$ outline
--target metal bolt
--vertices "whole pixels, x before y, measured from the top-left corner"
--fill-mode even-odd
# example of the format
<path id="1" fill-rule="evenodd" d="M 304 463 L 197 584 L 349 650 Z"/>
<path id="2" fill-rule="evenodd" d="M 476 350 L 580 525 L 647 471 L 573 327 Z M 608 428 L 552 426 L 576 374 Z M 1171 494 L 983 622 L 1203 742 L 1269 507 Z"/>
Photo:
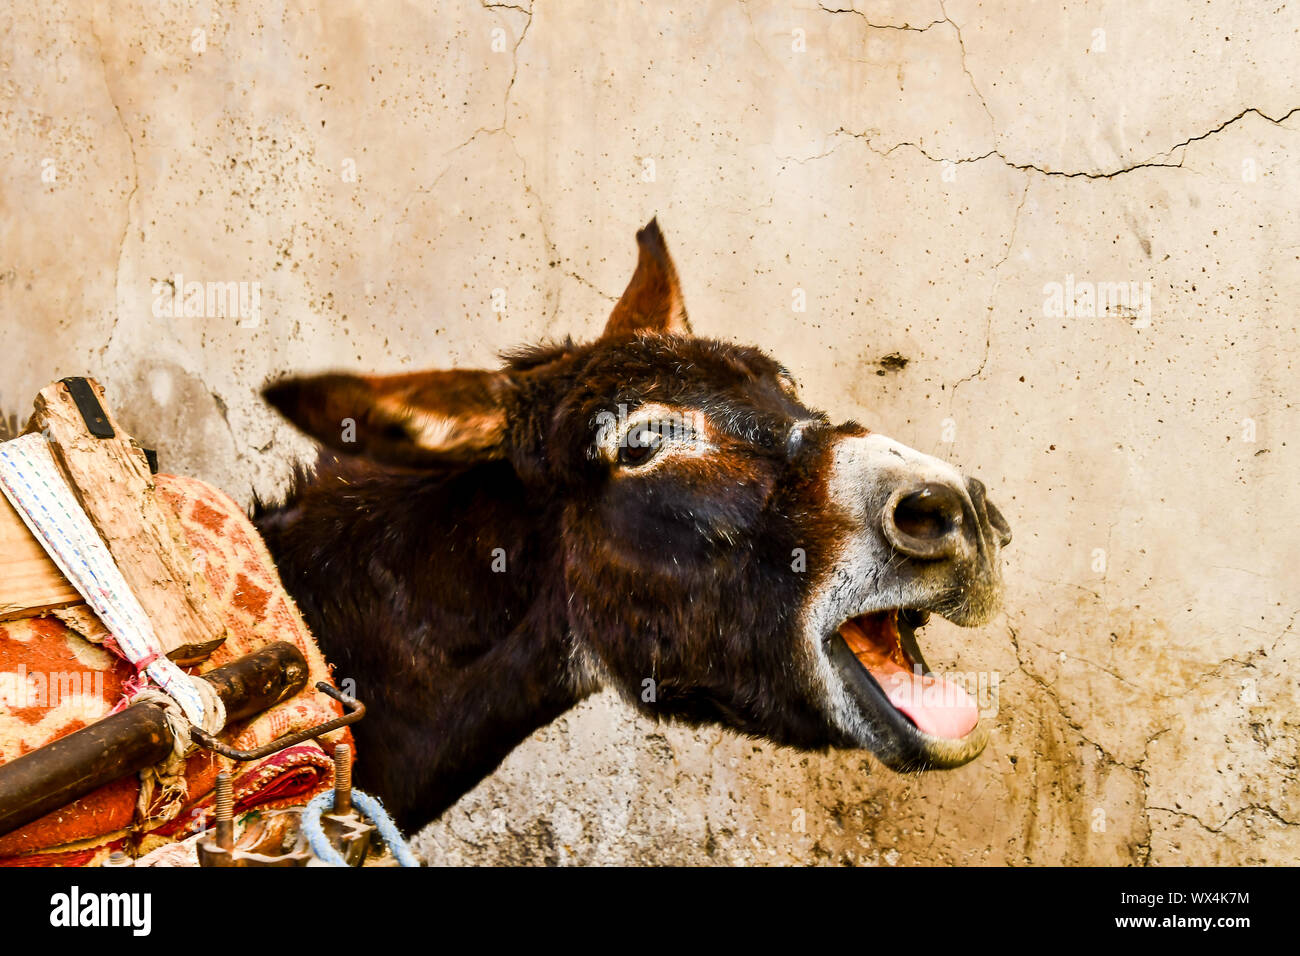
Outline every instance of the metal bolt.
<path id="1" fill-rule="evenodd" d="M 234 850 L 233 799 L 232 781 L 229 773 L 222 772 L 217 775 L 215 797 L 215 841 L 217 846 L 225 850 Z"/>
<path id="2" fill-rule="evenodd" d="M 334 795 L 333 814 L 341 816 L 352 812 L 351 785 L 351 751 L 349 746 L 343 742 L 335 745 L 333 754 L 334 760 Z"/>

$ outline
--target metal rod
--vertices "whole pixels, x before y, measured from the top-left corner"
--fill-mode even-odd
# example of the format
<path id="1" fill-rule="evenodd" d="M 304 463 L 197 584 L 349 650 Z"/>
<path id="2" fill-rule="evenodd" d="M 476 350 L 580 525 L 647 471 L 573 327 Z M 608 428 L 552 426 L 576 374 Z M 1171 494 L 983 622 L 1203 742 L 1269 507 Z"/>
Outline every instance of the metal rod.
<path id="1" fill-rule="evenodd" d="M 351 789 L 351 749 L 346 743 L 335 744 L 333 755 L 334 759 L 334 800 L 332 813 L 341 816 L 349 814 L 352 808 Z"/>
<path id="2" fill-rule="evenodd" d="M 223 850 L 232 851 L 234 847 L 233 792 L 230 774 L 223 771 L 217 775 L 215 794 L 215 843 Z"/>
<path id="3" fill-rule="evenodd" d="M 342 716 L 288 736 L 281 737 L 253 750 L 241 750 L 228 746 L 215 737 L 195 727 L 191 727 L 191 738 L 197 744 L 234 760 L 242 762 L 259 759 L 298 743 L 315 738 L 360 720 L 365 714 L 366 708 L 360 701 L 336 689 L 326 682 L 317 682 L 316 689 L 343 704 L 347 712 Z"/>

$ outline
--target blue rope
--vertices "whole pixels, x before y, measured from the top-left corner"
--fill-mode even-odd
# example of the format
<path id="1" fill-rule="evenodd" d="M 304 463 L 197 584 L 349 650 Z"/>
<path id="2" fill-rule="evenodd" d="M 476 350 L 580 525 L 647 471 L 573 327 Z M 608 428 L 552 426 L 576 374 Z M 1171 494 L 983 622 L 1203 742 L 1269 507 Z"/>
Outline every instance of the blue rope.
<path id="1" fill-rule="evenodd" d="M 331 788 L 318 794 L 308 803 L 301 816 L 301 828 L 314 855 L 330 866 L 347 866 L 346 861 L 330 842 L 324 833 L 321 823 L 321 815 L 327 809 L 333 809 L 334 792 Z M 384 842 L 402 867 L 419 867 L 420 863 L 412 853 L 379 799 L 354 789 L 352 793 L 352 801 L 375 826 Z"/>

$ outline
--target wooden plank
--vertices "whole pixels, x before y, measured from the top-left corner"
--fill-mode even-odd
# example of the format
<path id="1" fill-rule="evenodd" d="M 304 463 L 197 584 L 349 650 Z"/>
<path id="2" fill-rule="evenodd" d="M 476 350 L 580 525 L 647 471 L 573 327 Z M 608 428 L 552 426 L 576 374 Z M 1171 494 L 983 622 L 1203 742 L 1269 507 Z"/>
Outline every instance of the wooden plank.
<path id="1" fill-rule="evenodd" d="M 202 660 L 225 640 L 225 628 L 206 583 L 195 567 L 178 518 L 170 508 L 156 499 L 155 486 L 143 451 L 115 420 L 98 383 L 90 381 L 115 435 L 111 438 L 92 437 L 65 384 L 59 382 L 40 390 L 28 431 L 41 430 L 50 441 L 55 456 L 79 500 L 152 623 L 165 652 L 171 659 Z"/>
<path id="2" fill-rule="evenodd" d="M 50 611 L 51 615 L 88 642 L 99 645 L 112 636 L 93 609 L 84 603 Z"/>
<path id="3" fill-rule="evenodd" d="M 29 617 L 81 603 L 83 599 L 45 552 L 6 498 L 0 494 L 0 621 Z"/>

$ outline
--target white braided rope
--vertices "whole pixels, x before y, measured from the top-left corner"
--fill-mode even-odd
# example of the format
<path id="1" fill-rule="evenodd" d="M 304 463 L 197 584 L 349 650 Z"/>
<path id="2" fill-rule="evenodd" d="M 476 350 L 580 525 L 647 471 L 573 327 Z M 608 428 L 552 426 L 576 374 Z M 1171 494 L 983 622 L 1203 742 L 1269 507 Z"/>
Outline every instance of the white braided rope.
<path id="1" fill-rule="evenodd" d="M 188 675 L 162 654 L 161 646 L 151 622 L 125 580 L 108 549 L 81 507 L 59 468 L 44 435 L 34 433 L 0 444 L 0 489 L 58 567 L 104 623 L 125 656 L 137 666 L 146 661 L 143 672 L 179 705 L 188 721 L 212 734 L 225 727 L 225 706 L 213 687 L 206 681 Z M 182 738 L 188 746 L 188 732 Z"/>

